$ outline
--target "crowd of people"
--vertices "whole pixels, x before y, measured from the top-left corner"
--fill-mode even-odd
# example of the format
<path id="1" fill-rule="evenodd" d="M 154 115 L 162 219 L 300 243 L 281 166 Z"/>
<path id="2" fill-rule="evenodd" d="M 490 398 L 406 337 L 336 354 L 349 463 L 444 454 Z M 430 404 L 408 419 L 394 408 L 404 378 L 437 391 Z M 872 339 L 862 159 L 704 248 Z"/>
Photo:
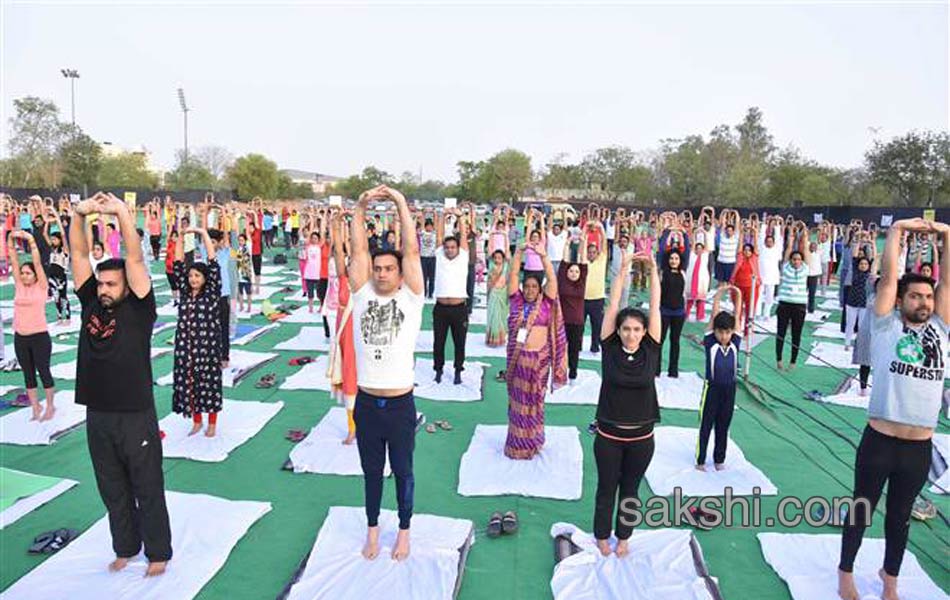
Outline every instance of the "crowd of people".
<path id="1" fill-rule="evenodd" d="M 4 239 L 0 268 L 14 277 L 14 346 L 35 420 L 49 420 L 55 413 L 45 302 L 53 300 L 59 324 L 72 321 L 67 279 L 70 273 L 82 308 L 75 401 L 86 405 L 90 452 L 102 498 L 109 511 L 117 570 L 144 544 L 152 575 L 162 572 L 171 552 L 149 352 L 156 309 L 149 264 L 162 260 L 178 311 L 174 356 L 172 411 L 192 420 L 192 431 L 214 437 L 223 405 L 222 370 L 228 367 L 233 312 L 250 312 L 259 293 L 264 250 L 298 251 L 301 298 L 322 315 L 324 335 L 331 339 L 328 377 L 349 418 L 345 444 L 356 442 L 364 474 L 367 535 L 363 556 L 372 560 L 379 552 L 378 522 L 387 454 L 395 478 L 400 530 L 392 558 L 406 558 L 413 505 L 413 457 L 416 422 L 413 357 L 426 301 L 432 301 L 433 381 L 442 383 L 448 335 L 453 338 L 452 384 L 461 384 L 476 286 L 485 292 L 485 346 L 506 348 L 505 369 L 497 374 L 508 390 L 508 430 L 503 454 L 511 460 L 531 460 L 545 448 L 545 398 L 549 391 L 576 384 L 586 325 L 590 325 L 589 351 L 601 361 L 601 385 L 593 431 L 598 480 L 592 528 L 600 551 L 625 556 L 632 531 L 614 508 L 635 497 L 654 452 L 653 428 L 661 420 L 655 380 L 663 371 L 663 346 L 668 345 L 665 376 L 678 379 L 684 323 L 704 322 L 705 369 L 695 467 L 704 472 L 710 436 L 714 438 L 712 469 L 727 469 L 727 445 L 746 339 L 774 332 L 775 368 L 791 372 L 799 361 L 805 317 L 816 310 L 816 296 L 838 278 L 842 330 L 866 395 L 873 370 L 868 425 L 857 452 L 854 493 L 875 505 L 888 481 L 884 597 L 894 599 L 911 504 L 925 482 L 948 354 L 949 295 L 941 282 L 950 276 L 950 226 L 915 218 L 891 223 L 879 253 L 877 224 L 822 222 L 812 227 L 789 216 L 731 210 L 644 212 L 590 205 L 581 209 L 497 206 L 486 211 L 468 202 L 436 209 L 413 208 L 400 191 L 381 185 L 363 194 L 351 208 L 338 203 L 216 203 L 211 196 L 193 205 L 157 199 L 135 209 L 108 193 L 77 202 L 36 198 L 0 201 Z M 857 600 L 851 570 L 864 528 L 861 522 L 845 527 L 838 573 L 841 598 Z M 127 446 L 132 434 L 157 441 L 146 453 Z M 45 410 L 39 401 L 37 373 L 45 388 Z M 393 209 L 370 211 L 370 204 L 391 203 Z"/>

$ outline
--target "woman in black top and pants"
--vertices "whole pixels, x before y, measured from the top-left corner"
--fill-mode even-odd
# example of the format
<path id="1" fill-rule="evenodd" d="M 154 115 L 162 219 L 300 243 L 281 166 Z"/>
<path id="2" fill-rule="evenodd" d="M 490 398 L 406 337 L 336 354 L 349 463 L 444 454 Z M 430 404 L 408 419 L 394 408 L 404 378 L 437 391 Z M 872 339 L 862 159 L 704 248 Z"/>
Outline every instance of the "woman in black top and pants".
<path id="1" fill-rule="evenodd" d="M 621 272 L 628 272 L 632 261 L 641 261 L 650 278 L 650 303 L 649 316 L 634 308 L 619 309 L 624 278 L 616 278 L 612 284 L 610 297 L 600 334 L 602 342 L 602 380 L 597 411 L 597 431 L 594 443 L 594 451 L 598 474 L 598 482 L 595 501 L 594 532 L 598 548 L 605 557 L 612 551 L 608 542 L 619 490 L 619 505 L 614 526 L 614 533 L 618 541 L 614 552 L 621 558 L 629 552 L 627 541 L 632 532 L 630 505 L 625 501 L 638 498 L 638 487 L 654 453 L 653 427 L 660 417 L 654 378 L 660 359 L 661 318 L 660 313 L 660 284 L 653 253 L 633 254 L 623 253 Z"/>
<path id="2" fill-rule="evenodd" d="M 661 351 L 669 331 L 670 337 L 670 345 L 668 367 L 668 377 L 677 378 L 680 349 L 680 340 L 685 318 L 685 279 L 682 269 L 683 257 L 679 252 L 674 250 L 664 256 L 666 262 L 663 266 L 661 285 L 661 296 L 660 309 L 662 324 L 660 341 Z M 657 361 L 655 376 L 660 377 L 660 361 Z"/>

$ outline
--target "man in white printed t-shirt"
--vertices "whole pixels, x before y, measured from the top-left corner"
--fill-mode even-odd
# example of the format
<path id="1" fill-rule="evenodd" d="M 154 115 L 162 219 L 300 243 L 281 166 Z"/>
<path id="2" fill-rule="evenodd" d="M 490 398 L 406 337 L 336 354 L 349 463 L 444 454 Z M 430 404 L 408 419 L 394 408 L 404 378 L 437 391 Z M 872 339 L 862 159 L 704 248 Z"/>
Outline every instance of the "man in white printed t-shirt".
<path id="1" fill-rule="evenodd" d="M 549 230 L 546 237 L 547 249 L 547 254 L 554 268 L 554 272 L 557 273 L 560 263 L 564 260 L 565 244 L 569 233 L 563 229 L 561 223 L 555 222 L 552 217 L 549 221 Z"/>
<path id="2" fill-rule="evenodd" d="M 456 209 L 448 209 L 446 213 L 455 215 L 459 233 L 458 237 L 445 234 L 444 216 L 437 216 L 437 236 L 443 243 L 436 252 L 435 289 L 436 304 L 433 308 L 433 325 L 434 335 L 433 362 L 436 382 L 441 383 L 445 359 L 445 346 L 447 335 L 451 330 L 454 347 L 454 385 L 461 384 L 465 358 L 465 346 L 469 319 L 466 302 L 468 298 L 467 287 L 469 260 L 468 230 L 466 218 Z"/>
<path id="3" fill-rule="evenodd" d="M 352 253 L 348 269 L 354 327 L 358 388 L 354 411 L 357 443 L 364 477 L 365 498 L 368 532 L 362 555 L 370 561 L 379 554 L 379 534 L 378 519 L 382 496 L 383 474 L 388 447 L 389 462 L 395 479 L 399 521 L 399 529 L 392 553 L 392 559 L 403 561 L 408 557 L 410 548 L 409 531 L 413 505 L 413 457 L 416 422 L 414 399 L 414 351 L 421 323 L 424 302 L 422 269 L 417 237 L 406 200 L 400 192 L 383 185 L 364 192 L 358 201 L 351 224 Z M 376 250 L 370 256 L 366 225 L 366 207 L 369 201 L 380 201 L 390 199 L 396 204 L 402 235 L 402 254 L 394 250 Z"/>

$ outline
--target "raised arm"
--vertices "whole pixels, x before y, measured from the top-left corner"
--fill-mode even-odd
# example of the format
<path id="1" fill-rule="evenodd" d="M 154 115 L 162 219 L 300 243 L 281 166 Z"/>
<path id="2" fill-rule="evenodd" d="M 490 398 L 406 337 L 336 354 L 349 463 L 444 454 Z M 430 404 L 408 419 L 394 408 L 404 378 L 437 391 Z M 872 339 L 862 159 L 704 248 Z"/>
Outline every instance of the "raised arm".
<path id="1" fill-rule="evenodd" d="M 650 283 L 650 301 L 648 327 L 648 334 L 652 337 L 655 342 L 659 343 L 661 339 L 662 319 L 661 320 L 660 306 L 661 290 L 659 278 L 659 271 L 652 252 L 648 252 L 641 256 L 649 269 Z"/>
<path id="2" fill-rule="evenodd" d="M 523 247 L 518 247 L 515 252 L 512 258 L 509 270 L 508 291 L 508 295 L 510 296 L 516 293 L 519 289 L 519 283 L 523 252 Z"/>
<path id="3" fill-rule="evenodd" d="M 877 316 L 886 316 L 894 309 L 900 269 L 901 241 L 904 231 L 924 231 L 930 229 L 930 224 L 920 218 L 901 220 L 894 222 L 888 230 L 881 262 L 881 276 L 877 285 L 877 291 L 874 310 Z"/>
<path id="4" fill-rule="evenodd" d="M 100 203 L 104 200 L 105 196 L 100 192 L 89 198 L 78 203 L 74 209 L 69 231 L 70 261 L 75 290 L 80 289 L 93 274 L 91 264 L 89 260 L 89 246 L 91 238 L 91 225 L 87 223 L 87 216 L 93 212 L 99 210 Z"/>
<path id="5" fill-rule="evenodd" d="M 381 195 L 383 186 L 378 186 L 362 193 L 355 207 L 350 229 L 351 253 L 348 269 L 348 276 L 351 292 L 357 292 L 367 282 L 370 276 L 371 262 L 366 231 L 366 207 L 370 199 Z"/>
<path id="6" fill-rule="evenodd" d="M 396 204 L 402 239 L 402 252 L 403 256 L 402 267 L 403 281 L 415 295 L 422 295 L 424 288 L 418 239 L 416 235 L 412 216 L 407 201 L 401 192 L 392 188 L 386 187 L 385 191 L 387 196 Z"/>
<path id="7" fill-rule="evenodd" d="M 623 249 L 618 249 L 621 253 L 621 260 L 620 275 L 614 278 L 611 284 L 610 296 L 606 310 L 603 319 L 600 334 L 601 340 L 605 340 L 614 333 L 616 317 L 620 309 L 620 301 L 624 284 L 626 278 L 624 274 L 628 273 L 631 265 L 636 255 Z"/>
<path id="8" fill-rule="evenodd" d="M 950 322 L 950 290 L 948 290 L 948 281 L 950 281 L 950 252 L 947 251 L 950 246 L 950 225 L 942 222 L 934 222 L 932 225 L 935 232 L 943 238 L 944 248 L 944 255 L 940 265 L 940 279 L 936 288 L 935 299 L 935 313 L 946 323 Z M 934 242 L 934 260 L 936 260 L 937 253 L 936 242 Z"/>

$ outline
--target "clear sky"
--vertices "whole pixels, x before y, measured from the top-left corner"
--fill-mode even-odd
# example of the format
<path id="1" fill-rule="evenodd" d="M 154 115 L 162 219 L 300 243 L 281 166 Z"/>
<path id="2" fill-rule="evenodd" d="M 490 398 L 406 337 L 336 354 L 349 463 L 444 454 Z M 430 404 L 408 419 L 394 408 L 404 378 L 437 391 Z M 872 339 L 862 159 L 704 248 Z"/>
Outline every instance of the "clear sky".
<path id="1" fill-rule="evenodd" d="M 561 151 L 576 161 L 593 148 L 620 143 L 641 151 L 657 147 L 660 139 L 707 133 L 718 124 L 739 122 L 748 106 L 760 106 L 779 146 L 794 144 L 808 157 L 833 166 L 857 166 L 874 137 L 871 126 L 884 138 L 915 129 L 948 128 L 948 13 L 947 4 L 698 4 L 670 6 L 621 4 L 582 5 L 471 3 L 346 5 L 238 3 L 62 4 L 2 1 L 2 51 L 0 81 L 4 155 L 13 98 L 34 95 L 54 100 L 69 119 L 69 83 L 60 74 L 61 67 L 77 68 L 76 121 L 97 140 L 150 148 L 157 163 L 172 167 L 175 150 L 182 145 L 182 122 L 176 89 L 183 86 L 189 106 L 189 145 L 223 145 L 236 155 L 261 151 L 281 166 L 348 176 L 370 163 L 397 175 L 407 169 L 428 178 L 454 179 L 456 161 L 483 159 L 508 146 L 530 153 L 535 169 Z"/>

